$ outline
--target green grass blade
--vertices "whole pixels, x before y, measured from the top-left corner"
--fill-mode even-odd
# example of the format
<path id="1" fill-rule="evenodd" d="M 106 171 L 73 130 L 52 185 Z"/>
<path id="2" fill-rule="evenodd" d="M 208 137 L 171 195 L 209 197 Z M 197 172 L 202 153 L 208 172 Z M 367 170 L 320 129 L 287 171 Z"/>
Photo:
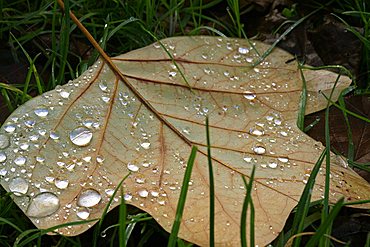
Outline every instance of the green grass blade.
<path id="1" fill-rule="evenodd" d="M 122 187 L 120 187 L 121 189 L 121 202 L 119 208 L 119 234 L 118 232 L 119 240 L 119 246 L 122 247 L 126 247 L 126 225 L 127 211 Z"/>
<path id="2" fill-rule="evenodd" d="M 353 140 L 351 127 L 349 122 L 348 115 L 345 111 L 342 111 L 343 117 L 344 117 L 347 128 L 348 146 L 348 150 L 347 159 L 353 161 L 354 159 L 354 145 Z M 339 99 L 338 97 L 338 102 L 341 107 L 346 108 L 346 106 L 344 100 L 343 94 L 340 94 Z"/>
<path id="3" fill-rule="evenodd" d="M 302 81 L 302 89 L 300 97 L 299 108 L 297 121 L 297 125 L 299 129 L 303 131 L 305 130 L 304 123 L 305 112 L 307 100 L 307 90 L 306 81 L 303 73 L 302 66 L 299 62 L 298 65 L 298 67 Z"/>
<path id="4" fill-rule="evenodd" d="M 252 171 L 250 176 L 249 183 L 246 180 L 244 176 L 242 176 L 243 181 L 246 188 L 246 195 L 244 199 L 241 218 L 240 227 L 241 246 L 243 247 L 247 247 L 247 239 L 246 234 L 247 230 L 246 226 L 247 216 L 248 206 L 250 203 L 252 207 L 253 206 L 251 194 L 252 190 L 252 186 L 255 174 L 255 169 L 257 168 L 253 165 Z M 252 217 L 254 221 L 254 207 L 252 211 L 251 209 L 250 220 L 250 237 L 251 247 L 255 245 L 251 243 L 254 243 L 254 222 L 252 222 Z"/>
<path id="5" fill-rule="evenodd" d="M 210 203 L 209 207 L 210 209 L 209 213 L 210 221 L 209 223 L 210 225 L 209 246 L 214 246 L 214 237 L 215 211 L 214 204 L 215 206 L 214 197 L 214 181 L 213 170 L 211 152 L 210 136 L 209 125 L 209 119 L 207 115 L 206 120 L 206 128 L 207 148 L 208 167 L 209 173 L 209 185 L 210 195 L 209 193 L 210 199 Z"/>
<path id="6" fill-rule="evenodd" d="M 333 222 L 336 217 L 344 204 L 344 198 L 341 198 L 333 207 L 329 214 L 328 215 L 316 231 L 315 235 L 311 238 L 310 239 L 305 246 L 308 247 L 313 247 L 317 246 L 320 241 L 324 237 L 328 230 L 329 229 L 330 229 Z M 328 240 L 330 239 L 328 238 L 324 238 Z M 329 246 L 329 243 L 328 245 L 325 246 Z"/>
<path id="7" fill-rule="evenodd" d="M 176 241 L 180 227 L 181 221 L 187 194 L 191 175 L 197 152 L 197 147 L 193 146 L 188 160 L 187 165 L 185 172 L 183 181 L 179 198 L 176 213 L 175 220 L 173 224 L 170 236 L 167 247 L 175 247 L 176 245 Z"/>
<path id="8" fill-rule="evenodd" d="M 290 235 L 286 234 L 287 238 L 289 238 L 294 235 L 302 232 L 304 228 L 305 224 L 305 219 L 307 215 L 310 205 L 311 196 L 311 192 L 314 186 L 316 177 L 320 169 L 322 163 L 326 154 L 326 148 L 322 153 L 312 169 L 310 176 L 299 200 L 297 207 L 291 230 L 291 234 Z M 293 243 L 293 247 L 301 246 L 300 245 L 301 238 L 297 237 Z"/>

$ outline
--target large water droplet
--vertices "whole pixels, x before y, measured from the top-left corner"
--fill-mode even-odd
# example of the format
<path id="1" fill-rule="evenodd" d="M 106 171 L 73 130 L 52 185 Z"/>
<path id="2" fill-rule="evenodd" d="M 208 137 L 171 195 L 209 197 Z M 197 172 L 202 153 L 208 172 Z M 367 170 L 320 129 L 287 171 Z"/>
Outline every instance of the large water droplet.
<path id="1" fill-rule="evenodd" d="M 46 117 L 49 113 L 48 109 L 44 108 L 37 108 L 39 109 L 35 109 L 34 112 L 37 116 L 42 117 Z"/>
<path id="2" fill-rule="evenodd" d="M 256 98 L 256 94 L 250 91 L 245 91 L 243 95 L 244 97 L 245 98 L 249 100 L 254 100 Z"/>
<path id="3" fill-rule="evenodd" d="M 78 146 L 87 146 L 91 141 L 93 136 L 92 132 L 88 129 L 84 127 L 78 127 L 70 132 L 70 139 L 72 143 Z"/>
<path id="4" fill-rule="evenodd" d="M 89 209 L 84 207 L 83 207 L 79 209 L 78 210 L 76 214 L 78 215 L 76 216 L 83 220 L 85 220 L 89 217 L 90 213 Z"/>
<path id="5" fill-rule="evenodd" d="M 16 127 L 14 124 L 9 124 L 7 125 L 6 125 L 3 127 L 6 132 L 9 133 L 13 133 L 15 131 Z"/>
<path id="6" fill-rule="evenodd" d="M 10 145 L 10 141 L 8 136 L 3 134 L 0 134 L 0 149 L 4 149 L 8 147 Z"/>
<path id="7" fill-rule="evenodd" d="M 27 159 L 26 157 L 22 156 L 18 156 L 18 157 L 14 159 L 14 163 L 19 166 L 22 166 L 26 163 Z"/>
<path id="8" fill-rule="evenodd" d="M 101 201 L 101 197 L 100 193 L 93 189 L 87 189 L 80 194 L 77 200 L 77 204 L 80 206 L 87 207 L 92 207 L 96 205 Z"/>
<path id="9" fill-rule="evenodd" d="M 260 154 L 260 155 L 265 153 L 266 152 L 266 148 L 265 147 L 262 143 L 260 143 L 256 144 L 253 148 L 253 150 L 256 154 Z"/>
<path id="10" fill-rule="evenodd" d="M 139 169 L 140 168 L 136 165 L 132 163 L 128 163 L 127 166 L 128 169 L 133 172 L 137 172 Z"/>
<path id="11" fill-rule="evenodd" d="M 258 125 L 256 125 L 256 126 L 250 129 L 250 134 L 251 134 L 255 136 L 260 136 L 264 135 L 264 128 Z"/>
<path id="12" fill-rule="evenodd" d="M 49 192 L 44 192 L 35 196 L 30 203 L 26 214 L 30 217 L 32 217 L 39 218 L 48 216 L 52 214 L 58 210 L 60 206 L 59 198 L 54 194 Z"/>
<path id="13" fill-rule="evenodd" d="M 4 152 L 0 152 L 0 163 L 5 162 L 7 158 L 6 154 Z"/>
<path id="14" fill-rule="evenodd" d="M 28 182 L 22 178 L 19 177 L 13 178 L 9 184 L 9 190 L 15 194 L 13 195 L 20 196 L 26 194 L 28 190 L 29 186 Z"/>
<path id="15" fill-rule="evenodd" d="M 68 180 L 64 180 L 56 179 L 55 182 L 54 181 L 56 187 L 60 189 L 66 189 L 68 187 L 69 183 L 69 181 Z"/>

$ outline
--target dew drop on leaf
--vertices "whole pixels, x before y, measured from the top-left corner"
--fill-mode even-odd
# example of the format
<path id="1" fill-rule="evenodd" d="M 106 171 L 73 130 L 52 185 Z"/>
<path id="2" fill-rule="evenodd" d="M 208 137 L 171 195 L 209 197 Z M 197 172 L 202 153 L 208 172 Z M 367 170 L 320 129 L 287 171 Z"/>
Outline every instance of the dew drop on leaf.
<path id="1" fill-rule="evenodd" d="M 10 145 L 10 141 L 8 136 L 3 134 L 0 134 L 0 149 L 4 149 L 8 147 Z"/>
<path id="2" fill-rule="evenodd" d="M 83 219 L 81 220 L 85 220 L 89 217 L 90 213 L 89 209 L 84 207 L 80 207 L 82 208 L 79 208 L 76 214 L 78 218 Z"/>
<path id="3" fill-rule="evenodd" d="M 28 120 L 24 122 L 25 126 L 29 128 L 35 127 L 34 126 L 36 123 L 36 121 L 32 120 Z"/>
<path id="4" fill-rule="evenodd" d="M 264 128 L 258 125 L 256 125 L 256 126 L 250 129 L 250 134 L 251 134 L 255 136 L 260 136 L 264 135 Z"/>
<path id="5" fill-rule="evenodd" d="M 44 108 L 37 108 L 39 109 L 35 109 L 34 112 L 37 116 L 42 117 L 46 117 L 49 113 L 48 109 Z"/>
<path id="6" fill-rule="evenodd" d="M 286 157 L 279 157 L 278 160 L 283 163 L 286 163 L 290 160 Z"/>
<path id="7" fill-rule="evenodd" d="M 0 163 L 2 163 L 6 161 L 7 157 L 5 153 L 4 152 L 0 152 Z"/>
<path id="8" fill-rule="evenodd" d="M 70 136 L 69 136 L 72 143 L 78 146 L 87 146 L 91 141 L 93 136 L 92 132 L 88 129 L 84 127 L 78 127 L 70 132 Z"/>
<path id="9" fill-rule="evenodd" d="M 27 193 L 29 186 L 28 182 L 22 178 L 18 177 L 15 178 L 10 181 L 9 186 L 9 190 L 15 194 L 16 196 L 20 196 Z"/>
<path id="10" fill-rule="evenodd" d="M 12 124 L 9 124 L 4 126 L 4 130 L 8 133 L 13 133 L 15 131 L 16 127 L 16 126 Z"/>
<path id="11" fill-rule="evenodd" d="M 124 200 L 126 201 L 130 201 L 132 198 L 133 197 L 131 193 L 126 193 L 124 196 Z"/>
<path id="12" fill-rule="evenodd" d="M 146 189 L 142 189 L 138 191 L 139 196 L 143 198 L 146 198 L 149 194 L 149 193 Z"/>
<path id="13" fill-rule="evenodd" d="M 96 205 L 101 201 L 101 197 L 100 193 L 93 189 L 87 189 L 80 194 L 77 200 L 77 204 L 80 206 L 87 207 L 92 207 Z"/>
<path id="14" fill-rule="evenodd" d="M 70 93 L 66 91 L 61 91 L 60 94 L 61 97 L 65 99 L 68 99 L 70 95 Z"/>
<path id="15" fill-rule="evenodd" d="M 22 156 L 17 156 L 19 157 L 15 158 L 14 163 L 19 166 L 23 166 L 26 162 L 27 161 L 26 157 Z"/>
<path id="16" fill-rule="evenodd" d="M 68 180 L 64 180 L 56 179 L 55 182 L 54 181 L 56 187 L 60 189 L 66 189 L 68 187 L 69 183 L 69 181 Z"/>
<path id="17" fill-rule="evenodd" d="M 140 168 L 136 165 L 132 163 L 128 163 L 127 166 L 128 169 L 133 172 L 137 172 L 139 169 Z"/>
<path id="18" fill-rule="evenodd" d="M 60 206 L 59 198 L 54 194 L 50 192 L 44 192 L 35 196 L 30 203 L 26 214 L 31 217 L 39 218 L 48 216 L 52 214 L 58 210 Z"/>
<path id="19" fill-rule="evenodd" d="M 248 48 L 244 47 L 239 47 L 238 50 L 239 53 L 242 54 L 247 54 L 249 52 Z"/>
<path id="20" fill-rule="evenodd" d="M 245 99 L 246 98 L 248 100 L 254 100 L 256 98 L 256 94 L 250 91 L 245 91 L 243 95 Z"/>
<path id="21" fill-rule="evenodd" d="M 264 145 L 260 143 L 256 144 L 253 148 L 253 150 L 255 153 L 260 155 L 265 153 L 266 151 L 266 149 Z"/>
<path id="22" fill-rule="evenodd" d="M 140 144 L 141 147 L 145 149 L 149 149 L 149 148 L 151 144 L 150 142 L 144 142 Z"/>

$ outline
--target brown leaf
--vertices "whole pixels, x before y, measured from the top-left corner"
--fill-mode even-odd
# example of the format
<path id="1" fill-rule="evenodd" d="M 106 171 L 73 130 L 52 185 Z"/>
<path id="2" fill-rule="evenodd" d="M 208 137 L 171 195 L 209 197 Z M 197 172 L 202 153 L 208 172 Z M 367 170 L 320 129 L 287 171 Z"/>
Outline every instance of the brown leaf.
<path id="1" fill-rule="evenodd" d="M 208 245 L 209 191 L 204 119 L 209 115 L 215 183 L 215 235 L 217 245 L 239 245 L 239 225 L 245 190 L 241 176 L 248 177 L 254 164 L 257 168 L 252 195 L 256 212 L 256 240 L 258 245 L 265 245 L 273 240 L 281 231 L 290 212 L 296 206 L 311 170 L 323 149 L 322 145 L 300 131 L 296 125 L 298 106 L 302 83 L 296 63 L 285 64 L 292 56 L 277 48 L 263 63 L 255 67 L 251 66 L 259 57 L 246 40 L 211 37 L 178 37 L 161 40 L 165 47 L 175 58 L 178 69 L 158 43 L 117 57 L 112 59 L 126 79 L 122 79 L 100 60 L 78 79 L 28 102 L 13 113 L 1 129 L 0 140 L 2 162 L 3 188 L 15 193 L 14 200 L 39 228 L 45 228 L 69 222 L 100 217 L 112 192 L 124 176 L 132 172 L 124 184 L 126 202 L 147 211 L 169 232 L 173 222 L 187 159 L 192 145 L 199 147 L 193 171 L 180 232 L 180 237 L 199 245 Z M 343 195 L 348 200 L 368 199 L 370 186 L 351 170 L 342 166 L 342 162 L 333 155 L 330 201 L 334 202 Z M 329 93 L 337 75 L 331 72 L 306 70 L 305 74 L 309 94 L 307 113 L 323 109 L 327 102 L 317 91 Z M 323 196 L 324 170 L 318 175 L 312 196 L 315 201 Z M 92 226 L 85 224 L 58 230 L 62 235 L 77 235 Z M 334 94 L 336 99 L 339 92 L 351 82 L 343 76 Z M 256 47 L 261 55 L 269 46 L 256 42 Z M 185 74 L 187 82 L 181 77 L 179 69 Z"/>

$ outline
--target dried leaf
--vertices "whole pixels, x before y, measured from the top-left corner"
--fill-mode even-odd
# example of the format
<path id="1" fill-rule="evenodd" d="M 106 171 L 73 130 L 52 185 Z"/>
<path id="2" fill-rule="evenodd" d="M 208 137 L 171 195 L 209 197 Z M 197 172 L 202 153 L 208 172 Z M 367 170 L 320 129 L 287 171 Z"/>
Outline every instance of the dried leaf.
<path id="1" fill-rule="evenodd" d="M 1 184 L 8 191 L 14 192 L 14 200 L 38 228 L 47 228 L 58 224 L 99 217 L 116 186 L 126 174 L 132 173 L 124 184 L 126 202 L 147 211 L 167 230 L 171 230 L 186 164 L 192 145 L 197 145 L 199 149 L 193 171 L 180 232 L 182 238 L 200 245 L 208 245 L 209 194 L 205 125 L 205 115 L 209 116 L 215 183 L 215 228 L 216 244 L 238 246 L 240 239 L 238 231 L 245 190 L 241 175 L 248 177 L 254 163 L 257 167 L 252 195 L 255 207 L 256 245 L 265 245 L 273 240 L 283 228 L 286 219 L 299 199 L 311 169 L 322 151 L 323 146 L 300 131 L 296 126 L 297 112 L 302 83 L 296 63 L 284 63 L 293 57 L 278 48 L 260 65 L 252 67 L 258 56 L 246 40 L 211 37 L 178 37 L 162 40 L 163 44 L 175 59 L 177 67 L 158 43 L 111 59 L 127 80 L 123 80 L 101 59 L 78 79 L 29 101 L 15 111 L 1 128 L 0 136 Z M 343 196 L 348 200 L 369 199 L 370 186 L 339 159 L 332 156 L 331 202 Z M 324 108 L 327 102 L 318 92 L 329 93 L 338 75 L 331 72 L 306 70 L 305 75 L 309 94 L 306 113 L 310 113 Z M 312 196 L 315 201 L 323 196 L 324 178 L 323 173 L 318 175 Z M 60 234 L 76 235 L 91 227 L 86 224 L 59 229 Z M 350 83 L 349 79 L 342 77 L 334 94 L 336 98 L 340 91 Z M 269 46 L 256 42 L 257 50 L 261 53 Z M 187 82 L 181 77 L 178 68 L 184 72 Z M 113 206 L 118 206 L 118 199 Z"/>

